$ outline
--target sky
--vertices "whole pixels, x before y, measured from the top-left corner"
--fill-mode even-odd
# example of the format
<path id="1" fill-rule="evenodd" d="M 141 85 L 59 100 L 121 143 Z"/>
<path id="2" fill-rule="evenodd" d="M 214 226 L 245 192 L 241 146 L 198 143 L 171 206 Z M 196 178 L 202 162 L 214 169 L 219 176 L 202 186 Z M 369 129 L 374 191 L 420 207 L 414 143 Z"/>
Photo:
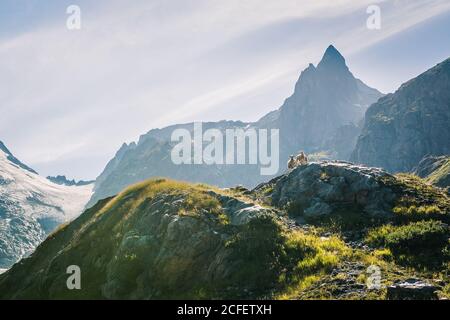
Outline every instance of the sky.
<path id="1" fill-rule="evenodd" d="M 268 112 L 277 109 L 292 92 L 299 73 L 311 63 L 317 64 L 328 45 L 333 44 L 344 56 L 350 69 L 357 78 L 385 93 L 393 92 L 402 84 L 450 56 L 450 0 L 229 0 L 225 1 L 211 0 L 98 0 L 94 1 L 80 0 L 1 0 L 0 5 L 0 138 L 19 159 L 45 176 L 63 174 L 75 179 L 95 179 L 123 143 L 135 141 L 150 129 L 183 122 L 229 120 L 255 121 Z M 68 6 L 75 4 L 81 9 L 81 29 L 69 30 L 66 25 Z M 380 7 L 380 29 L 367 29 L 366 21 L 370 15 L 366 11 L 371 4 Z"/>

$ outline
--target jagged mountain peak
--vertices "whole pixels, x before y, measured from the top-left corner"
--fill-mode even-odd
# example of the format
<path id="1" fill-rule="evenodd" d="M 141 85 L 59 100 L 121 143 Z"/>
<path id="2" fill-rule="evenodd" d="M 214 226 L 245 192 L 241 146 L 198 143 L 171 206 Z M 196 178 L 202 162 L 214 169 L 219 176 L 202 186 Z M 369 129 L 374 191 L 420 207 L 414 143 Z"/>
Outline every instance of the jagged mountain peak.
<path id="1" fill-rule="evenodd" d="M 326 148 L 327 141 L 337 133 L 337 129 L 350 123 L 357 124 L 361 121 L 368 106 L 377 101 L 383 95 L 377 90 L 369 87 L 359 80 L 355 78 L 346 65 L 345 59 L 334 46 L 330 45 L 326 50 L 319 64 L 315 67 L 311 64 L 303 70 L 295 86 L 294 92 L 280 108 L 277 117 L 272 117 L 273 126 L 283 131 L 282 137 L 290 141 L 284 141 L 284 146 L 292 145 L 292 152 L 296 152 L 296 149 L 302 149 L 308 152 L 318 152 Z M 350 151 L 340 152 L 338 156 L 341 159 L 347 159 Z M 351 139 L 353 144 L 356 137 Z M 263 122 L 267 124 L 267 118 Z M 352 130 L 355 134 L 357 130 Z"/>
<path id="2" fill-rule="evenodd" d="M 303 74 L 314 73 L 318 70 L 322 70 L 329 69 L 330 67 L 334 68 L 339 67 L 344 68 L 348 70 L 345 59 L 341 53 L 331 44 L 325 51 L 320 61 L 315 68 L 313 63 L 309 63 L 308 67 L 301 73 L 300 80 Z"/>
<path id="3" fill-rule="evenodd" d="M 336 48 L 334 45 L 329 45 L 326 50 L 324 54 L 323 59 L 326 58 L 338 58 L 344 60 L 345 60 L 343 56 L 341 54 Z"/>
<path id="4" fill-rule="evenodd" d="M 343 69 L 348 71 L 348 66 L 347 68 L 345 59 L 339 51 L 332 45 L 330 45 L 326 50 L 320 62 L 317 67 L 317 69 L 326 69 L 330 68 L 337 69 Z"/>
<path id="5" fill-rule="evenodd" d="M 322 58 L 316 67 L 311 63 L 302 71 L 298 80 L 295 86 L 294 95 L 305 91 L 308 92 L 313 88 L 317 88 L 322 91 L 324 87 L 330 87 L 339 92 L 344 91 L 348 91 L 349 88 L 342 88 L 342 86 L 354 86 L 355 78 L 346 64 L 345 58 L 342 55 L 332 44 L 325 51 Z"/>
<path id="6" fill-rule="evenodd" d="M 322 59 L 318 65 L 317 67 L 321 67 L 329 65 L 344 65 L 345 67 L 345 59 L 339 51 L 332 45 L 330 45 L 327 49 L 323 55 Z"/>

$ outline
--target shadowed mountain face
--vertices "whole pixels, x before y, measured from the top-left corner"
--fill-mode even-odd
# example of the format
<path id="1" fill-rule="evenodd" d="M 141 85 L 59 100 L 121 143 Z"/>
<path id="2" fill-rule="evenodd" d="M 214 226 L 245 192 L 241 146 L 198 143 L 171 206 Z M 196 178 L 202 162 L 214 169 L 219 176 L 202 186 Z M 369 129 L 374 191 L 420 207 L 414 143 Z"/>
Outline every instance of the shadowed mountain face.
<path id="1" fill-rule="evenodd" d="M 255 123 L 246 123 L 231 121 L 223 121 L 204 124 L 204 129 L 216 128 L 222 131 L 232 128 L 279 129 L 280 137 L 280 160 L 278 173 L 283 172 L 290 154 L 296 154 L 300 149 L 309 152 L 329 151 L 331 158 L 348 159 L 360 131 L 358 125 L 361 121 L 368 106 L 382 96 L 380 92 L 367 86 L 352 75 L 345 63 L 345 58 L 331 45 L 316 68 L 311 65 L 302 72 L 293 93 L 278 110 L 271 112 Z M 193 123 L 153 130 L 142 136 L 137 144 L 123 145 L 96 180 L 95 192 L 88 206 L 92 206 L 98 200 L 115 194 L 128 185 L 151 177 L 162 176 L 193 182 L 202 182 L 224 187 L 228 187 L 240 184 L 251 188 L 271 177 L 261 175 L 258 165 L 176 165 L 171 162 L 170 152 L 174 145 L 170 140 L 171 133 L 178 128 L 185 128 L 192 132 Z"/>
<path id="2" fill-rule="evenodd" d="M 364 127 L 351 159 L 356 162 L 382 167 L 392 172 L 406 172 L 412 170 L 424 156 L 431 155 L 437 156 L 450 154 L 450 58 L 404 84 L 393 94 L 385 96 L 367 110 Z"/>

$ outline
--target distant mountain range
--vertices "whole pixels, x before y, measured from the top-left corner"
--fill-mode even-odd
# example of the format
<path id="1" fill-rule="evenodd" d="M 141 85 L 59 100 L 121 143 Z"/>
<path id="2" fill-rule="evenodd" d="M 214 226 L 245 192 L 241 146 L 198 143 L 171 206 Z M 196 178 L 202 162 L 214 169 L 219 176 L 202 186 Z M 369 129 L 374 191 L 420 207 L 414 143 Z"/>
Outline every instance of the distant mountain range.
<path id="1" fill-rule="evenodd" d="M 342 55 L 332 46 L 328 46 L 319 64 L 315 67 L 311 64 L 301 74 L 295 86 L 294 92 L 279 109 L 269 113 L 253 124 L 236 121 L 226 121 L 203 123 L 204 128 L 215 128 L 222 131 L 232 128 L 279 129 L 280 139 L 280 167 L 277 175 L 285 170 L 285 164 L 290 154 L 295 154 L 300 150 L 310 153 L 324 153 L 328 158 L 339 159 L 348 159 L 360 132 L 360 128 L 366 109 L 383 95 L 380 92 L 367 86 L 360 80 L 355 78 L 349 70 Z M 161 176 L 193 182 L 202 182 L 224 187 L 229 187 L 240 184 L 251 188 L 271 178 L 260 175 L 259 165 L 176 165 L 171 162 L 170 153 L 174 145 L 170 140 L 171 133 L 179 127 L 193 131 L 193 124 L 189 123 L 151 130 L 140 138 L 137 144 L 123 145 L 96 180 L 93 196 L 89 202 L 88 207 L 100 199 L 114 195 L 128 185 L 152 177 Z"/>
<path id="2" fill-rule="evenodd" d="M 32 169 L 20 161 L 0 141 L 0 269 L 7 268 L 33 251 L 38 244 L 52 231 L 60 224 L 71 220 L 79 215 L 92 193 L 92 185 L 80 186 L 64 186 L 56 184 L 40 176 Z"/>
<path id="3" fill-rule="evenodd" d="M 86 181 L 82 180 L 78 181 L 75 181 L 75 179 L 70 180 L 64 175 L 58 175 L 56 176 L 47 176 L 47 179 L 52 182 L 60 185 L 73 186 L 82 186 L 92 184 L 96 181 L 94 180 Z"/>

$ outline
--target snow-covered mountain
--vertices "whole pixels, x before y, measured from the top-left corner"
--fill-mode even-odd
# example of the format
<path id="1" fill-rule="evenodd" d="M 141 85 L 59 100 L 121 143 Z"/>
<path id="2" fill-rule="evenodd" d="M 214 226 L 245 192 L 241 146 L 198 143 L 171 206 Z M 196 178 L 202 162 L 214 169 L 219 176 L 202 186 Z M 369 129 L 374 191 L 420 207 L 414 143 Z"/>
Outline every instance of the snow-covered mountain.
<path id="1" fill-rule="evenodd" d="M 70 186 L 58 185 L 39 175 L 33 170 L 15 158 L 2 142 L 0 142 L 0 268 L 7 268 L 29 253 L 33 251 L 38 244 L 45 239 L 46 235 L 63 223 L 72 220 L 80 214 L 92 193 L 93 184 L 82 186 Z"/>

